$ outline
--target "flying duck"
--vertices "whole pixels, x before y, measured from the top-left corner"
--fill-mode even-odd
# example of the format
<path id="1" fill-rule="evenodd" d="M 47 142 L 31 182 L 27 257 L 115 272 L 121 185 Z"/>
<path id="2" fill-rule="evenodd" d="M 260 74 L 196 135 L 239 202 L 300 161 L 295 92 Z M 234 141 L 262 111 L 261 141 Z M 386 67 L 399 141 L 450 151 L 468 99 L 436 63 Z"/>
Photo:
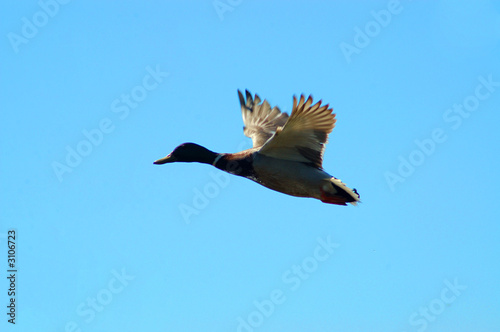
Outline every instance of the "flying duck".
<path id="1" fill-rule="evenodd" d="M 155 161 L 154 164 L 163 164 L 177 162 L 195 162 L 209 164 L 225 172 L 247 178 L 273 190 L 296 197 L 309 197 L 318 199 L 325 203 L 340 205 L 356 204 L 360 197 L 355 189 L 350 189 L 338 179 L 325 172 L 322 167 L 323 156 L 328 136 L 334 128 L 336 121 L 335 116 L 328 104 L 322 106 L 320 101 L 313 105 L 312 95 L 306 99 L 302 94 L 299 100 L 294 96 L 292 112 L 290 116 L 276 107 L 271 108 L 267 100 L 262 101 L 256 93 L 254 99 L 250 92 L 246 90 L 245 96 L 238 90 L 239 97 L 244 125 L 244 134 L 252 139 L 253 147 L 237 153 L 216 153 L 194 143 L 184 143 L 180 145 L 164 158 Z"/>

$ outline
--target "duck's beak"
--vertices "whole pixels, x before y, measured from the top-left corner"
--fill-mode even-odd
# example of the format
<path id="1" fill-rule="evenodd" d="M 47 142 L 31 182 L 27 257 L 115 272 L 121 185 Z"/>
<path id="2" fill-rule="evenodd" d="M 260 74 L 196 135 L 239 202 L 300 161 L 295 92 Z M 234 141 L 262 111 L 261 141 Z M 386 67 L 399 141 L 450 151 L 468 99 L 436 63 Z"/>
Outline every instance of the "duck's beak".
<path id="1" fill-rule="evenodd" d="M 177 161 L 175 157 L 170 154 L 165 157 L 154 161 L 154 164 L 160 165 L 162 164 L 171 163 Z"/>

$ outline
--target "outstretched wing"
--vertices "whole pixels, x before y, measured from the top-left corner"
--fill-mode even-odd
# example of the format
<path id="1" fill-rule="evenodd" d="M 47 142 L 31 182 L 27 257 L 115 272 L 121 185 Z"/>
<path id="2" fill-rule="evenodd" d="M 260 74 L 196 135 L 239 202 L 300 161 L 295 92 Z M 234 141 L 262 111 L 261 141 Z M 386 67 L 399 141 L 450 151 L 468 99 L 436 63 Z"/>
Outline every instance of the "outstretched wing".
<path id="1" fill-rule="evenodd" d="M 239 99 L 240 101 L 244 126 L 244 134 L 252 139 L 253 143 L 253 147 L 260 147 L 276 132 L 277 128 L 284 125 L 288 118 L 288 113 L 282 113 L 278 107 L 271 108 L 268 102 L 265 99 L 261 104 L 261 100 L 256 93 L 254 99 L 248 90 L 245 91 L 246 97 L 245 99 L 242 93 L 238 90 Z"/>
<path id="2" fill-rule="evenodd" d="M 321 100 L 312 106 L 312 95 L 306 101 L 304 95 L 301 95 L 299 103 L 294 95 L 292 113 L 282 129 L 280 127 L 271 139 L 266 142 L 258 152 L 264 155 L 281 159 L 310 163 L 318 168 L 322 168 L 322 161 L 326 142 L 327 144 L 328 135 L 333 130 L 336 120 L 331 108 L 327 105 L 321 106 Z"/>

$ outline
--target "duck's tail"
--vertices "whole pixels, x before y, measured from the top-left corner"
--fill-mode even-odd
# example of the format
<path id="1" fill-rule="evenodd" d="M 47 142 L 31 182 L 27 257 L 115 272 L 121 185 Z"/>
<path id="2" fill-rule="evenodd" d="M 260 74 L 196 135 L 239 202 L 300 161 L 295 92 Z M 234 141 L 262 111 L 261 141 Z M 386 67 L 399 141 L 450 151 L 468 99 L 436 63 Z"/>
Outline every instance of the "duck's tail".
<path id="1" fill-rule="evenodd" d="M 326 203 L 340 205 L 347 205 L 347 203 L 351 203 L 352 205 L 356 205 L 360 201 L 360 197 L 356 189 L 351 189 L 348 187 L 338 179 L 333 176 L 329 181 L 330 188 L 323 188 L 321 191 L 321 202 Z"/>

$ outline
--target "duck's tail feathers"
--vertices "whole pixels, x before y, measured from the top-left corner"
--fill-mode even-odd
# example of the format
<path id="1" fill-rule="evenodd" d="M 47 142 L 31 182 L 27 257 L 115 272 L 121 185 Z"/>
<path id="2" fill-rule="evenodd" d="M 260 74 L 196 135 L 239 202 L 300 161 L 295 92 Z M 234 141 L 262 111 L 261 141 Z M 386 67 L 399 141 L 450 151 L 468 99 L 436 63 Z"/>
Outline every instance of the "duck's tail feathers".
<path id="1" fill-rule="evenodd" d="M 356 206 L 359 201 L 360 203 L 360 197 L 356 189 L 351 189 L 338 179 L 333 177 L 329 180 L 333 190 L 321 190 L 321 201 L 325 203 L 340 205 L 347 205 L 349 203 Z"/>

